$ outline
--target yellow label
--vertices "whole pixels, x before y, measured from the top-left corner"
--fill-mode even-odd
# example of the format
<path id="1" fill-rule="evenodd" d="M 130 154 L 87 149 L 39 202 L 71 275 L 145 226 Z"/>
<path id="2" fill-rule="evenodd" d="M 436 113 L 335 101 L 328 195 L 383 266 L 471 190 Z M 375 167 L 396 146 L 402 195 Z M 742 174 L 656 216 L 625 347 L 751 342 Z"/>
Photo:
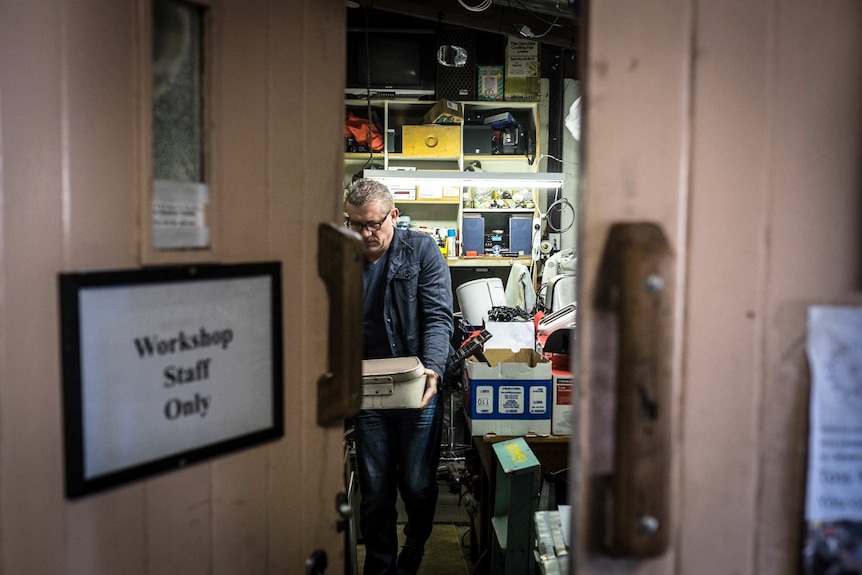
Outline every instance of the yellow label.
<path id="1" fill-rule="evenodd" d="M 523 452 L 518 444 L 506 445 L 506 449 L 509 453 L 512 459 L 513 463 L 522 463 L 527 461 L 528 459 L 527 455 Z"/>

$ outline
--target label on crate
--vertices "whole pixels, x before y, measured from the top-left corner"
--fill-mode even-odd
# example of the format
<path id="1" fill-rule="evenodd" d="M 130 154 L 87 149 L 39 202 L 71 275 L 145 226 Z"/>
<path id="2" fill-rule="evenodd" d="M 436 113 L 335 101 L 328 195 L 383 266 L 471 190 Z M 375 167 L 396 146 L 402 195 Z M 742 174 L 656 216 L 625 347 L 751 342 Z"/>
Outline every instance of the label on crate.
<path id="1" fill-rule="evenodd" d="M 548 410 L 546 388 L 542 386 L 530 386 L 530 414 L 546 414 Z"/>
<path id="2" fill-rule="evenodd" d="M 522 386 L 504 386 L 499 387 L 499 414 L 523 414 L 525 411 L 525 388 Z"/>
<path id="3" fill-rule="evenodd" d="M 477 414 L 489 414 L 493 413 L 494 407 L 494 390 L 493 386 L 477 386 L 475 389 L 475 408 Z"/>
<path id="4" fill-rule="evenodd" d="M 572 387 L 571 380 L 567 379 L 558 379 L 555 384 L 556 402 L 555 400 L 556 405 L 564 405 L 568 406 L 572 405 Z"/>

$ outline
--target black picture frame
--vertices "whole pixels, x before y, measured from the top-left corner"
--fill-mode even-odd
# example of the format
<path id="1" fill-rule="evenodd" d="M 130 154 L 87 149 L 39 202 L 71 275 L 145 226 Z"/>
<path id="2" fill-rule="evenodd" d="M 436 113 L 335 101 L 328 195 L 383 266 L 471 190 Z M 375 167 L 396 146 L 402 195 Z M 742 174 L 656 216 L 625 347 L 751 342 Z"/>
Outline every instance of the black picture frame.
<path id="1" fill-rule="evenodd" d="M 61 342 L 66 497 L 73 499 L 274 440 L 284 436 L 281 262 L 258 262 L 241 264 L 172 266 L 58 274 Z M 159 381 L 150 375 L 160 373 Z"/>

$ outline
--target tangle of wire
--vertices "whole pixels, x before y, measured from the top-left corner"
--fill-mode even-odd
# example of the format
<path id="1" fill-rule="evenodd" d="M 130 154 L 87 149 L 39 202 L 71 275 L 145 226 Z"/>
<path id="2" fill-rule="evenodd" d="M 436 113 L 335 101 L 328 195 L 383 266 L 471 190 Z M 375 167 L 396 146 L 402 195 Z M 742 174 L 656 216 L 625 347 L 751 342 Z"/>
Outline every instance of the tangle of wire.
<path id="1" fill-rule="evenodd" d="M 484 0 L 476 6 L 471 6 L 465 3 L 464 0 L 458 0 L 459 4 L 466 9 L 473 12 L 482 12 L 487 10 L 492 4 L 492 0 Z"/>
<path id="2" fill-rule="evenodd" d="M 529 28 L 523 25 L 518 28 L 519 33 L 524 36 L 533 39 L 540 39 L 548 35 L 551 31 L 557 24 L 560 17 L 559 12 L 554 20 L 554 21 L 550 23 L 548 29 L 541 34 L 533 34 L 529 29 Z M 535 14 L 532 14 L 535 18 Z"/>
<path id="3" fill-rule="evenodd" d="M 558 7 L 557 8 L 557 16 L 553 22 L 550 22 L 542 17 L 539 13 L 532 10 L 522 2 L 519 0 L 514 0 L 522 9 L 528 12 L 531 16 L 540 21 L 553 27 L 554 27 L 559 19 L 560 15 L 561 15 L 565 12 Z M 511 0 L 509 4 L 511 7 Z"/>
<path id="4" fill-rule="evenodd" d="M 571 202 L 566 197 L 560 197 L 550 204 L 546 209 L 545 216 L 546 224 L 551 231 L 555 233 L 564 233 L 573 227 L 575 218 L 575 209 Z M 572 215 L 572 219 L 566 226 L 557 228 L 547 216 L 551 213 L 555 208 L 560 214 L 560 221 L 563 221 L 562 215 L 564 210 L 567 209 L 571 211 Z"/>

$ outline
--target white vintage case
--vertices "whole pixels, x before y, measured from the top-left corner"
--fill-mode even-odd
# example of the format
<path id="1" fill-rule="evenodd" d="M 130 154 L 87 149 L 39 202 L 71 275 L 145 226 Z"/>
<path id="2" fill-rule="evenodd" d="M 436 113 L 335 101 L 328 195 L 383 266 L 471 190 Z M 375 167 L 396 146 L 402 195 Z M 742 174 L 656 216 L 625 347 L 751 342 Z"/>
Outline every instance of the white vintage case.
<path id="1" fill-rule="evenodd" d="M 363 386 L 363 392 L 362 409 L 374 409 L 419 408 L 424 392 L 426 379 L 424 366 L 418 358 L 413 356 L 406 357 L 366 360 L 362 360 Z"/>

